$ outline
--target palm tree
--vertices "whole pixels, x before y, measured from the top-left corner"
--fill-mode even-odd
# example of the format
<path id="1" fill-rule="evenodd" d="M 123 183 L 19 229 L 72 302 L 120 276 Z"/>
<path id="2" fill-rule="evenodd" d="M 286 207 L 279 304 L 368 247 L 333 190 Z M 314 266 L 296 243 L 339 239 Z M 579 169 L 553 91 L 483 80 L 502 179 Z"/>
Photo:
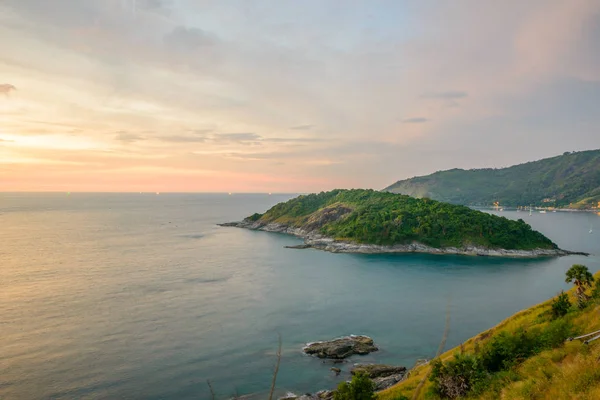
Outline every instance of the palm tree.
<path id="1" fill-rule="evenodd" d="M 575 283 L 578 303 L 579 308 L 584 308 L 588 297 L 585 293 L 586 287 L 591 287 L 591 285 L 594 280 L 593 275 L 591 274 L 586 266 L 579 264 L 574 264 L 566 273 L 566 283 Z"/>

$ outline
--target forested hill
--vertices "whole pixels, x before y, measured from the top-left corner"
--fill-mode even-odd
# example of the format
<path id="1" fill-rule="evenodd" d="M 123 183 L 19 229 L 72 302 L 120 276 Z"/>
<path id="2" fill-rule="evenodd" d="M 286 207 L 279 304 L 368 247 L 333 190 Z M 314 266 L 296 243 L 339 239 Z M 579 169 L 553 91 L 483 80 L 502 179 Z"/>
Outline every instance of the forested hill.
<path id="1" fill-rule="evenodd" d="M 386 245 L 405 244 L 416 242 L 437 248 L 475 246 L 493 249 L 522 250 L 545 249 L 557 249 L 554 243 L 522 220 L 516 221 L 471 209 L 465 206 L 453 205 L 428 199 L 418 199 L 408 196 L 371 190 L 354 189 L 356 190 L 336 190 L 301 196 L 283 203 L 279 203 L 263 214 L 255 214 L 244 220 L 257 226 L 274 223 L 301 229 L 305 231 L 316 232 L 337 240 L 368 244 Z"/>
<path id="2" fill-rule="evenodd" d="M 568 153 L 558 156 L 499 169 L 474 169 L 470 170 L 456 169 L 441 171 L 425 176 L 399 181 L 383 190 L 418 197 L 426 197 L 437 200 L 458 204 L 487 206 L 497 202 L 505 206 L 525 206 L 529 205 L 580 208 L 589 208 L 600 203 L 600 150 L 587 151 Z"/>

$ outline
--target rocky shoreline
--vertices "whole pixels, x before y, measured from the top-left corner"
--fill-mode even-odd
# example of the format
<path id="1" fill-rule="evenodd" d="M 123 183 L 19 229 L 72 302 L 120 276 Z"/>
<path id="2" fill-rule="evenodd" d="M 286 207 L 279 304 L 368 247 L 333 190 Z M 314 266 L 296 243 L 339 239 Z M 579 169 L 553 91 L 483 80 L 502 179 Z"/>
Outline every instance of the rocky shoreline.
<path id="1" fill-rule="evenodd" d="M 320 358 L 324 358 L 331 359 L 335 364 L 343 363 L 345 358 L 349 357 L 356 354 L 362 355 L 379 350 L 375 345 L 373 339 L 364 335 L 351 335 L 325 341 L 312 342 L 303 347 L 303 350 L 306 354 L 315 355 Z M 352 368 L 346 373 L 348 377 L 359 374 L 367 376 L 373 383 L 375 392 L 384 390 L 403 380 L 407 375 L 408 371 L 406 367 L 382 364 L 354 364 Z M 333 390 L 321 390 L 313 394 L 309 393 L 299 395 L 292 393 L 288 393 L 277 400 L 333 400 L 335 393 L 335 389 Z M 329 369 L 334 372 L 337 377 L 343 370 L 337 367 L 333 367 Z"/>
<path id="2" fill-rule="evenodd" d="M 403 380 L 406 376 L 407 372 L 407 367 L 378 364 L 358 364 L 351 369 L 350 374 L 353 375 L 360 373 L 366 375 L 374 384 L 375 392 L 383 391 Z M 308 393 L 299 396 L 291 392 L 277 400 L 331 400 L 334 396 L 335 390 L 322 390 L 313 394 Z"/>
<path id="3" fill-rule="evenodd" d="M 365 254 L 410 253 L 442 254 L 522 258 L 554 257 L 572 255 L 579 255 L 588 256 L 588 253 L 571 251 L 560 249 L 511 250 L 503 249 L 494 249 L 471 246 L 460 248 L 453 247 L 441 248 L 435 248 L 416 242 L 409 244 L 387 246 L 371 244 L 366 244 L 344 241 L 339 241 L 322 235 L 316 232 L 277 223 L 265 223 L 261 221 L 254 221 L 244 220 L 244 221 L 219 224 L 219 226 L 240 228 L 288 234 L 299 237 L 304 239 L 304 244 L 296 246 L 285 246 L 289 248 L 300 249 L 312 248 L 337 253 L 360 253 Z"/>

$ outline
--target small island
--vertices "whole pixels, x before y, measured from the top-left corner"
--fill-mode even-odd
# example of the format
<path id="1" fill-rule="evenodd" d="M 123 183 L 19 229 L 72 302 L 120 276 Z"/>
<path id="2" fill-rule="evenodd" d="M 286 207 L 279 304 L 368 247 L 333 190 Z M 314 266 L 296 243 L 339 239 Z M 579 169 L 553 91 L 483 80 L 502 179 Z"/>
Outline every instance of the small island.
<path id="1" fill-rule="evenodd" d="M 426 198 L 418 199 L 405 195 L 361 189 L 339 190 L 303 195 L 276 205 L 263 214 L 254 214 L 239 222 L 224 223 L 220 225 L 296 235 L 305 240 L 305 244 L 294 248 L 313 248 L 334 252 L 369 253 L 421 253 L 516 257 L 562 256 L 572 254 L 588 255 L 561 249 L 549 239 L 521 219 L 516 221 L 475 210 L 465 206 L 448 204 Z"/>

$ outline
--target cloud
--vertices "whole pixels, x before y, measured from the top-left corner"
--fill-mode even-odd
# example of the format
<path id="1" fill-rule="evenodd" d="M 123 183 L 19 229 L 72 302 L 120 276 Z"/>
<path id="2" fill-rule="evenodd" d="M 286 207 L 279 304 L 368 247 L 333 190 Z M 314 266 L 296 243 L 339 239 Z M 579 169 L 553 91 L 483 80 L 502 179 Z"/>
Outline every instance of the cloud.
<path id="1" fill-rule="evenodd" d="M 327 139 L 315 138 L 290 138 L 278 137 L 275 137 L 271 138 L 265 138 L 264 140 L 265 142 L 282 143 L 311 143 L 322 142 L 326 140 Z"/>
<path id="2" fill-rule="evenodd" d="M 10 84 L 0 84 L 0 94 L 4 94 L 6 95 L 10 94 L 11 91 L 16 91 L 16 87 Z"/>
<path id="3" fill-rule="evenodd" d="M 131 133 L 124 131 L 120 131 L 116 133 L 115 139 L 124 143 L 133 143 L 139 141 L 145 140 L 145 138 L 139 135 Z"/>
<path id="4" fill-rule="evenodd" d="M 159 13 L 165 15 L 171 15 L 172 11 L 172 1 L 168 0 L 138 0 L 137 7 L 140 9 L 147 11 Z"/>
<path id="5" fill-rule="evenodd" d="M 13 81 L 18 77 L 19 96 L 8 104 L 2 129 L 15 135 L 50 133 L 63 136 L 72 124 L 92 143 L 105 147 L 104 132 L 123 132 L 121 144 L 146 139 L 143 146 L 114 146 L 122 152 L 135 152 L 148 161 L 144 167 L 232 171 L 324 181 L 328 184 L 382 187 L 400 178 L 452 167 L 493 166 L 561 152 L 560 148 L 600 147 L 594 127 L 600 125 L 600 116 L 593 107 L 598 103 L 598 89 L 600 54 L 598 48 L 600 4 L 597 0 L 543 0 L 447 4 L 424 1 L 409 7 L 403 2 L 360 0 L 342 8 L 339 2 L 277 2 L 268 8 L 260 1 L 233 8 L 228 2 L 157 0 L 137 0 L 137 11 L 132 13 L 131 0 L 0 0 L 0 22 L 2 80 Z M 515 151 L 497 151 L 525 135 L 538 144 Z M 137 161 L 127 164 L 119 158 L 123 176 Z M 192 162 L 186 158 L 191 150 L 204 152 Z M 322 189 L 326 187 L 303 186 L 291 190 Z M 364 12 L 366 4 L 372 17 L 365 23 Z M 227 182 L 231 190 L 246 183 Z M 51 150 L 46 157 L 59 159 Z M 3 146 L 13 152 L 18 146 Z M 429 162 L 417 162 L 425 155 Z M 236 158 L 228 153 L 246 154 Z"/>
<path id="6" fill-rule="evenodd" d="M 179 143 L 202 143 L 206 142 L 207 138 L 200 136 L 188 136 L 176 135 L 173 135 L 169 136 L 164 136 L 158 137 L 158 139 L 164 142 Z"/>
<path id="7" fill-rule="evenodd" d="M 209 47 L 215 45 L 217 41 L 216 37 L 198 28 L 182 26 L 178 26 L 169 33 L 164 38 L 166 45 L 178 51 L 193 51 L 203 47 Z"/>
<path id="8" fill-rule="evenodd" d="M 229 153 L 223 155 L 229 158 L 248 160 L 259 160 L 276 159 L 285 158 L 286 153 L 273 152 L 269 153 L 248 153 L 235 152 Z"/>
<path id="9" fill-rule="evenodd" d="M 214 135 L 213 139 L 218 142 L 227 142 L 246 143 L 257 142 L 262 140 L 262 136 L 255 133 L 224 133 L 220 134 Z"/>
<path id="10" fill-rule="evenodd" d="M 288 129 L 292 130 L 310 130 L 315 127 L 313 126 L 315 125 L 309 124 L 305 125 L 303 125 L 293 126 Z"/>
<path id="11" fill-rule="evenodd" d="M 464 91 L 445 91 L 441 92 L 426 93 L 422 97 L 426 98 L 443 99 L 451 100 L 455 99 L 459 99 L 468 97 L 468 93 Z"/>
<path id="12" fill-rule="evenodd" d="M 214 131 L 214 129 L 204 128 L 206 129 L 195 129 L 188 131 L 191 133 L 197 135 L 205 135 Z"/>
<path id="13" fill-rule="evenodd" d="M 415 118 L 411 118 L 405 119 L 401 122 L 406 123 L 412 124 L 421 123 L 425 123 L 430 121 L 430 119 L 421 117 L 413 117 Z"/>

